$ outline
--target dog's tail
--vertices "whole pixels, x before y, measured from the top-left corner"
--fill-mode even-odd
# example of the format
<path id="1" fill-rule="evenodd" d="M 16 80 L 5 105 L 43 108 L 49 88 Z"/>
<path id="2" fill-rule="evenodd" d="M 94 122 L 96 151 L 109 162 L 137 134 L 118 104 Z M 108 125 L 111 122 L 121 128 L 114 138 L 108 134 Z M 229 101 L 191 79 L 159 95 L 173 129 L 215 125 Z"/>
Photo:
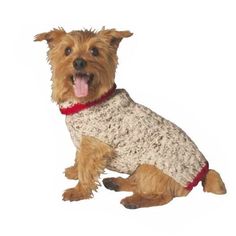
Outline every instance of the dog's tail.
<path id="1" fill-rule="evenodd" d="M 207 173 L 205 177 L 202 181 L 203 188 L 204 192 L 210 192 L 216 194 L 225 194 L 226 192 L 226 188 L 224 183 L 221 178 L 220 174 L 214 170 L 210 169 Z"/>

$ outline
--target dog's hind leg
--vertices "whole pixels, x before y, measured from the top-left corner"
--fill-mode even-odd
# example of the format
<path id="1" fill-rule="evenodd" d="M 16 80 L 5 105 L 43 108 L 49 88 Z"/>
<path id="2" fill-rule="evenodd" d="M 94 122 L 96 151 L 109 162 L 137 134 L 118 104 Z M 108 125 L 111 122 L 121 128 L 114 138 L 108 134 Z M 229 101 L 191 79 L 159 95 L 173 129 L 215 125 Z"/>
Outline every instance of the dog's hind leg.
<path id="1" fill-rule="evenodd" d="M 156 166 L 144 164 L 139 166 L 136 170 L 127 180 L 133 180 L 129 182 L 130 191 L 131 189 L 135 193 L 131 196 L 123 199 L 121 202 L 125 207 L 132 209 L 142 207 L 159 206 L 167 203 L 175 197 L 181 196 L 185 196 L 190 192 L 178 183 L 172 178 L 165 174 L 160 170 Z M 119 190 L 125 187 L 126 181 L 120 181 L 125 184 L 118 187 Z M 115 178 L 113 182 L 119 184 L 119 177 L 117 181 Z"/>
<path id="2" fill-rule="evenodd" d="M 174 198 L 171 194 L 162 194 L 158 195 L 150 194 L 146 194 L 134 193 L 133 195 L 125 198 L 121 200 L 121 204 L 123 204 L 126 208 L 130 209 L 134 209 L 144 207 L 158 206 L 166 204 Z M 105 187 L 111 190 L 118 191 L 130 191 L 134 192 L 138 190 L 137 188 L 137 184 L 135 182 L 135 174 L 125 179 L 120 177 L 116 178 L 107 178 L 103 180 L 103 183 Z"/>
<path id="3" fill-rule="evenodd" d="M 97 187 L 99 184 L 98 179 L 100 175 L 104 170 L 110 157 L 115 156 L 114 150 L 108 145 L 95 138 L 88 136 L 82 136 L 80 142 L 80 148 L 77 154 L 77 163 L 78 175 L 79 183 L 73 188 L 68 189 L 64 192 L 63 196 L 63 200 L 75 201 L 90 198 L 92 197 L 92 191 L 96 191 Z"/>

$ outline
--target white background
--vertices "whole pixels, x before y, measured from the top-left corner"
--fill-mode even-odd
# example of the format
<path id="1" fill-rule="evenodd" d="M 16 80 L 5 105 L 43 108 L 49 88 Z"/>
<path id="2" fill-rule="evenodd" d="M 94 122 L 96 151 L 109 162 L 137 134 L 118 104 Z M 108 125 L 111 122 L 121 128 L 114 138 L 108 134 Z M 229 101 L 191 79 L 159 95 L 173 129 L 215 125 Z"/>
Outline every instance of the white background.
<path id="1" fill-rule="evenodd" d="M 236 68 L 236 13 L 235 1 L 211 1 L 205 0 L 167 1 L 92 1 L 88 0 L 44 1 L 9 0 L 0 2 L 0 22 L 1 26 L 0 47 L 1 82 L 0 91 L 1 112 L 0 133 L 1 137 L 0 160 L 0 235 L 112 235 L 199 235 L 236 235 L 235 226 L 235 204 L 236 194 L 235 153 L 236 115 L 235 108 L 236 94 L 235 90 Z M 84 28 L 91 28 L 99 29 L 103 26 L 132 31 L 135 35 L 122 41 L 119 50 L 120 64 L 117 71 L 116 82 L 119 87 L 126 88 L 134 100 L 147 106 L 176 123 L 188 133 L 208 159 L 211 167 L 219 171 L 226 184 L 228 191 L 227 195 L 219 196 L 202 192 L 201 184 L 186 198 L 175 199 L 169 204 L 164 206 L 135 210 L 127 210 L 118 202 L 129 193 L 117 193 L 107 190 L 102 186 L 93 199 L 70 203 L 60 200 L 64 189 L 74 186 L 77 182 L 66 180 L 63 175 L 64 168 L 72 164 L 75 151 L 64 123 L 64 118 L 50 99 L 50 70 L 46 60 L 46 43 L 33 43 L 33 36 L 59 26 L 64 27 L 67 31 Z M 109 172 L 106 176 L 112 176 L 117 174 Z"/>

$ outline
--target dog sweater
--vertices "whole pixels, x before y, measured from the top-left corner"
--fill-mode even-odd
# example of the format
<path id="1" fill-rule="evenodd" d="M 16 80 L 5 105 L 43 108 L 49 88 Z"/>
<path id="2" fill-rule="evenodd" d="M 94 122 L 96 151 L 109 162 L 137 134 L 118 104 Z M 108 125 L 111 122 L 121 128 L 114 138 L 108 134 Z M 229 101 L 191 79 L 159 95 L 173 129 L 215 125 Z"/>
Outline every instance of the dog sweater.
<path id="1" fill-rule="evenodd" d="M 205 158 L 191 139 L 187 136 L 185 132 L 171 122 L 158 115 L 146 107 L 136 103 L 132 100 L 127 92 L 123 89 L 117 89 L 110 95 L 108 99 L 88 108 L 66 116 L 66 123 L 70 133 L 73 142 L 78 150 L 80 147 L 80 139 L 82 135 L 91 136 L 96 138 L 114 148 L 116 152 L 116 156 L 109 161 L 107 168 L 121 173 L 132 174 L 140 164 L 146 164 L 154 165 L 190 191 L 205 176 L 208 170 L 208 164 Z M 73 108 L 74 104 L 68 102 L 60 105 L 61 111 Z"/>

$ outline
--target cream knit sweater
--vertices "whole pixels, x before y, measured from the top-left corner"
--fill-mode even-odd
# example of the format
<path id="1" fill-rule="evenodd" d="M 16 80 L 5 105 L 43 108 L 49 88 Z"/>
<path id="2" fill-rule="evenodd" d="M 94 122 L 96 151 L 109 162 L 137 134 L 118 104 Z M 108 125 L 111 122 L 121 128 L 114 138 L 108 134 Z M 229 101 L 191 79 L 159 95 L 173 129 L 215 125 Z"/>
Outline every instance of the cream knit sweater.
<path id="1" fill-rule="evenodd" d="M 174 124 L 153 112 L 149 109 L 141 105 L 136 103 L 131 99 L 126 91 L 122 89 L 118 89 L 113 96 L 106 101 L 102 103 L 79 112 L 75 114 L 66 116 L 66 123 L 71 135 L 74 144 L 79 150 L 81 134 L 94 137 L 113 147 L 117 154 L 108 164 L 107 168 L 118 172 L 130 174 L 134 172 L 137 167 L 142 164 L 149 164 L 154 165 L 160 169 L 166 174 L 170 176 L 183 186 L 189 189 L 193 188 L 192 183 L 197 181 L 203 170 L 207 168 L 207 162 L 197 147 L 185 133 Z M 69 106 L 64 104 L 62 107 Z"/>

